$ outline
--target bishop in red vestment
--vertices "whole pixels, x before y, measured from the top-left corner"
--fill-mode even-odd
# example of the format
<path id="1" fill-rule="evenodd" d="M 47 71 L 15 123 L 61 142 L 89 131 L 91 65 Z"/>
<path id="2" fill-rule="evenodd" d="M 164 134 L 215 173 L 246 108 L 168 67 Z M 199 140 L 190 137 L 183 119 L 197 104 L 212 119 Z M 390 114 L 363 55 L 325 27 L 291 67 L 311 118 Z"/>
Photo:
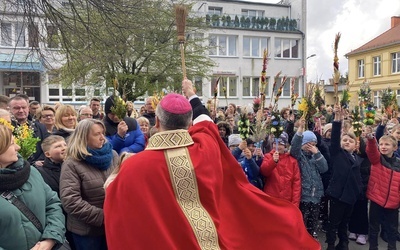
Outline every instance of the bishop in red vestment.
<path id="1" fill-rule="evenodd" d="M 289 202 L 267 195 L 248 182 L 241 167 L 220 138 L 217 127 L 207 114 L 198 97 L 194 94 L 191 81 L 185 79 L 182 85 L 183 91 L 190 101 L 178 94 L 169 94 L 162 99 L 156 110 L 156 124 L 160 132 L 151 137 L 147 149 L 124 161 L 120 172 L 107 189 L 104 210 L 107 243 L 110 250 L 133 249 L 235 249 L 241 250 L 252 249 L 302 249 L 317 250 L 321 249 L 320 244 L 307 233 L 299 209 Z M 187 131 L 193 114 L 193 125 Z"/>

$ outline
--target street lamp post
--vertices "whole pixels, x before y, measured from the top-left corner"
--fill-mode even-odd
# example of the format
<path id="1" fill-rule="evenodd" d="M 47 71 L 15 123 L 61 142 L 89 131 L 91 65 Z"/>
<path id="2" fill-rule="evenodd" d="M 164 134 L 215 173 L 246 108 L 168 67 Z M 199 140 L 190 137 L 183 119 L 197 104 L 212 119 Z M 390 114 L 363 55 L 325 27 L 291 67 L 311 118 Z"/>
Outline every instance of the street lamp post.
<path id="1" fill-rule="evenodd" d="M 304 87 L 303 92 L 303 96 L 305 95 L 307 87 L 307 77 L 306 79 L 307 73 L 307 61 L 308 59 L 316 56 L 316 54 L 312 54 L 308 56 L 307 55 L 305 62 L 303 76 L 303 82 L 304 80 L 303 89 Z"/>
<path id="2" fill-rule="evenodd" d="M 305 58 L 308 59 L 312 57 L 315 57 L 316 55 L 317 54 L 312 54 L 307 57 Z"/>

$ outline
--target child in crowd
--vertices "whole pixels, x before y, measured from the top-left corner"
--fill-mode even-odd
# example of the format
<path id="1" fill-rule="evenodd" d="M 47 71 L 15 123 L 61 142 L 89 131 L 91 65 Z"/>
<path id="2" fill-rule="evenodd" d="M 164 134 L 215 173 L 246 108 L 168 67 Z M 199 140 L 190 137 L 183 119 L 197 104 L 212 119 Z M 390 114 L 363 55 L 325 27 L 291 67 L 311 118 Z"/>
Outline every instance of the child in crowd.
<path id="1" fill-rule="evenodd" d="M 300 167 L 302 188 L 301 196 L 300 209 L 303 215 L 305 225 L 309 233 L 315 237 L 317 237 L 316 233 L 318 221 L 321 197 L 324 195 L 324 191 L 321 174 L 326 172 L 328 169 L 328 165 L 326 160 L 316 147 L 317 141 L 315 134 L 311 131 L 304 131 L 305 127 L 305 119 L 301 118 L 299 122 L 299 126 L 295 135 L 292 141 L 292 145 L 289 153 L 295 158 L 296 158 Z"/>
<path id="2" fill-rule="evenodd" d="M 237 148 L 242 141 L 242 139 L 241 139 L 239 134 L 231 134 L 230 136 L 229 134 L 228 141 L 228 146 L 231 151 L 231 152 Z M 240 151 L 239 156 L 241 153 Z"/>
<path id="3" fill-rule="evenodd" d="M 369 226 L 368 219 L 368 200 L 366 194 L 370 172 L 371 164 L 366 154 L 366 135 L 373 132 L 371 126 L 363 126 L 362 131 L 359 150 L 358 154 L 362 159 L 360 170 L 362 181 L 363 188 L 361 194 L 354 205 L 352 215 L 351 215 L 348 227 L 349 229 L 349 239 L 354 240 L 361 245 L 365 245 L 367 242 Z"/>
<path id="4" fill-rule="evenodd" d="M 260 164 L 261 166 L 263 156 L 260 148 L 256 149 L 255 150 L 254 143 L 251 139 L 243 140 L 241 140 L 239 136 L 240 142 L 237 147 L 233 147 L 234 144 L 230 145 L 231 151 L 233 155 L 240 164 L 249 182 L 258 188 L 262 190 L 264 185 L 263 179 L 260 173 Z"/>
<path id="5" fill-rule="evenodd" d="M 397 141 L 397 149 L 394 153 L 396 157 L 400 157 L 400 124 L 397 123 L 396 125 L 394 121 L 388 121 L 388 118 L 386 114 L 382 115 L 381 123 L 377 126 L 376 131 L 376 140 L 379 141 L 381 137 L 385 134 L 389 134 L 393 136 Z M 393 119 L 396 120 L 397 122 L 397 119 Z"/>
<path id="6" fill-rule="evenodd" d="M 41 174 L 45 182 L 49 185 L 51 189 L 57 193 L 58 197 L 60 197 L 59 187 L 61 170 L 61 166 L 64 161 L 66 154 L 67 145 L 64 137 L 57 135 L 51 135 L 42 141 L 41 146 L 45 156 L 45 159 L 42 167 L 36 167 Z M 72 250 L 76 249 L 72 236 L 70 231 L 67 230 L 65 235 L 71 249 Z M 64 214 L 66 215 L 65 211 L 63 210 Z"/>
<path id="7" fill-rule="evenodd" d="M 330 155 L 329 150 L 331 137 L 332 127 L 332 123 L 326 123 L 322 128 L 321 134 L 316 133 L 318 144 L 317 142 L 317 147 L 326 160 L 328 165 L 328 171 L 322 174 L 321 175 L 322 180 L 325 192 L 328 186 L 331 176 L 330 159 Z M 322 231 L 326 232 L 328 225 L 328 218 L 329 196 L 325 194 L 321 199 L 320 213 L 319 218 L 322 222 Z"/>
<path id="8" fill-rule="evenodd" d="M 342 133 L 342 127 L 343 115 L 340 106 L 334 107 L 335 117 L 332 126 L 330 152 L 332 176 L 326 192 L 330 197 L 329 225 L 326 234 L 326 241 L 328 244 L 328 250 L 347 250 L 349 242 L 347 229 L 353 207 L 359 196 L 362 190 L 362 182 L 360 172 L 361 158 L 355 152 L 357 148 L 357 142 L 354 134 L 347 131 Z M 339 242 L 335 248 L 336 234 L 338 234 Z"/>
<path id="9" fill-rule="evenodd" d="M 398 210 L 400 202 L 400 160 L 396 157 L 395 153 L 398 148 L 398 140 L 394 137 L 390 135 L 384 135 L 379 140 L 379 151 L 376 142 L 372 134 L 367 134 L 368 139 L 366 152 L 371 163 L 371 172 L 368 184 L 367 196 L 370 201 L 369 216 L 369 232 L 370 250 L 378 250 L 378 235 L 380 228 L 380 220 L 383 215 L 384 220 L 383 223 L 387 234 L 388 248 L 386 249 L 393 250 L 397 249 L 396 244 L 398 221 Z"/>
<path id="10" fill-rule="evenodd" d="M 264 192 L 274 197 L 285 199 L 292 203 L 299 208 L 301 193 L 301 180 L 299 167 L 296 159 L 287 152 L 288 145 L 288 137 L 285 132 L 280 135 L 277 145 L 273 142 L 273 150 L 265 155 L 260 169 L 261 173 L 265 178 Z M 278 150 L 276 152 L 276 146 Z"/>
<path id="11" fill-rule="evenodd" d="M 379 141 L 382 136 L 386 134 L 392 135 L 397 141 L 397 149 L 394 153 L 396 157 L 400 158 L 400 126 L 398 121 L 397 118 L 393 118 L 389 121 L 387 114 L 383 114 L 380 121 L 379 125 L 376 128 L 376 140 Z M 381 234 L 380 234 L 383 240 L 387 242 L 387 235 L 386 230 L 383 224 L 382 225 Z M 397 240 L 400 241 L 400 234 L 398 231 L 397 234 Z M 381 217 L 381 221 L 385 220 Z"/>
<path id="12" fill-rule="evenodd" d="M 52 135 L 43 140 L 41 146 L 43 151 L 46 158 L 45 157 L 44 163 L 42 167 L 37 167 L 43 178 L 53 191 L 55 191 L 59 196 L 59 184 L 60 180 L 61 166 L 64 160 L 66 152 L 67 145 L 64 138 L 61 136 L 56 135 Z"/>

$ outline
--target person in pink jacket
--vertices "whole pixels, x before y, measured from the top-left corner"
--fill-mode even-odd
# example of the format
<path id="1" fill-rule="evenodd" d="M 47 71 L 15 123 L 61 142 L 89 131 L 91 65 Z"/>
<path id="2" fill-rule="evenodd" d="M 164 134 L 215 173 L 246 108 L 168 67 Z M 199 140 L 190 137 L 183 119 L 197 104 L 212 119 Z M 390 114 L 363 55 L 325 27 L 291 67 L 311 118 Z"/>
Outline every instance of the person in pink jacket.
<path id="1" fill-rule="evenodd" d="M 382 136 L 379 140 L 379 151 L 375 137 L 371 134 L 367 135 L 368 140 L 366 152 L 371 163 L 371 171 L 367 191 L 367 198 L 370 199 L 369 218 L 369 232 L 370 250 L 378 250 L 378 234 L 380 230 L 380 217 L 384 216 L 384 224 L 387 231 L 388 249 L 395 250 L 396 249 L 396 241 L 398 222 L 398 209 L 400 205 L 400 159 L 395 156 L 394 153 L 397 149 L 397 141 L 393 136 L 389 135 Z"/>
<path id="2" fill-rule="evenodd" d="M 265 181 L 264 192 L 274 197 L 285 199 L 299 207 L 301 194 L 301 178 L 298 164 L 296 159 L 287 152 L 288 141 L 288 137 L 286 133 L 282 133 L 278 140 L 278 151 L 276 151 L 276 143 L 273 144 L 273 150 L 265 155 L 260 170 L 262 175 L 265 176 Z"/>

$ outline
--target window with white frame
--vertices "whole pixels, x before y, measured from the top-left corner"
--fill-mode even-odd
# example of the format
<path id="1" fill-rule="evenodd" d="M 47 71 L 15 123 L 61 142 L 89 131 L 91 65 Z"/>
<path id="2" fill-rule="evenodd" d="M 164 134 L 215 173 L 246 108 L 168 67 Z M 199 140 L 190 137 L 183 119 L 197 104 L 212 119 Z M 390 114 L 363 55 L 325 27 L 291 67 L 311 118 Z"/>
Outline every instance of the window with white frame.
<path id="1" fill-rule="evenodd" d="M 47 47 L 50 48 L 59 48 L 60 46 L 59 36 L 58 32 L 58 28 L 54 26 L 49 25 L 45 28 L 47 28 Z"/>
<path id="2" fill-rule="evenodd" d="M 16 47 L 26 47 L 26 31 L 25 24 L 20 22 L 16 23 L 15 22 L 15 26 L 14 39 Z"/>
<path id="3" fill-rule="evenodd" d="M 12 24 L 10 23 L 1 23 L 1 46 L 13 46 L 12 37 Z"/>
<path id="4" fill-rule="evenodd" d="M 373 92 L 374 96 L 374 106 L 377 106 L 375 107 L 380 108 L 381 98 L 381 91 L 375 91 Z"/>
<path id="5" fill-rule="evenodd" d="M 299 45 L 300 41 L 297 39 L 291 39 L 275 38 L 275 58 L 299 58 Z"/>
<path id="6" fill-rule="evenodd" d="M 27 43 L 26 39 L 27 37 L 27 29 L 25 24 L 21 22 L 10 23 L 4 22 L 0 24 L 1 25 L 0 30 L 1 33 L 0 38 L 1 39 L 0 44 L 2 46 L 22 47 L 26 47 Z"/>
<path id="7" fill-rule="evenodd" d="M 358 78 L 362 78 L 365 77 L 365 67 L 364 60 L 362 59 L 357 61 L 358 69 Z"/>
<path id="8" fill-rule="evenodd" d="M 211 7 L 211 5 L 208 9 L 208 14 L 211 15 L 217 15 L 221 16 L 222 14 L 222 9 L 223 11 L 222 7 Z"/>
<path id="9" fill-rule="evenodd" d="M 291 93 L 291 84 L 292 78 L 287 78 L 283 87 L 282 93 L 282 97 L 289 97 L 293 94 L 297 93 L 298 95 L 299 91 L 299 79 L 297 78 L 294 79 L 294 89 L 294 93 Z M 282 84 L 282 79 L 284 78 L 280 78 L 280 84 Z"/>
<path id="10" fill-rule="evenodd" d="M 243 77 L 242 92 L 242 96 L 247 97 L 255 97 L 259 96 L 260 92 L 260 86 L 261 82 L 260 77 Z M 267 84 L 264 91 L 265 96 L 269 96 L 269 92 L 268 85 L 269 79 L 267 76 L 266 80 Z"/>
<path id="11" fill-rule="evenodd" d="M 380 56 L 377 56 L 373 57 L 373 75 L 376 76 L 380 76 L 381 74 L 381 58 Z"/>
<path id="12" fill-rule="evenodd" d="M 203 82 L 201 77 L 195 77 L 193 83 L 194 81 L 194 86 L 196 90 L 196 93 L 198 96 L 202 96 L 203 95 L 202 90 L 202 84 Z"/>
<path id="13" fill-rule="evenodd" d="M 397 103 L 400 103 L 400 90 L 396 90 L 396 97 Z"/>
<path id="14" fill-rule="evenodd" d="M 31 47 L 39 47 L 39 33 L 37 24 L 29 24 L 28 27 L 28 46 Z"/>
<path id="15" fill-rule="evenodd" d="M 259 58 L 263 57 L 263 52 L 267 47 L 267 38 L 257 37 L 246 37 L 246 35 L 243 39 L 243 56 L 246 57 L 257 57 Z"/>
<path id="16" fill-rule="evenodd" d="M 396 52 L 398 53 L 392 53 L 392 73 L 400 73 L 400 52 Z"/>
<path id="17" fill-rule="evenodd" d="M 242 9 L 241 14 L 243 15 L 241 16 L 250 17 L 264 17 L 264 11 L 258 10 L 254 10 Z"/>
<path id="18" fill-rule="evenodd" d="M 259 95 L 260 89 L 260 78 L 258 77 L 243 77 L 242 92 L 243 90 L 242 95 L 245 97 L 255 97 Z"/>
<path id="19" fill-rule="evenodd" d="M 209 47 L 210 45 L 209 55 L 216 56 L 236 56 L 237 54 L 237 36 L 219 35 L 211 35 L 209 38 Z"/>
<path id="20" fill-rule="evenodd" d="M 211 80 L 212 85 L 211 92 L 211 96 L 214 96 L 214 93 L 217 80 L 219 78 L 217 90 L 217 96 L 222 98 L 223 97 L 228 97 L 226 98 L 233 97 L 237 97 L 237 76 L 221 76 L 223 77 L 213 76 Z"/>

